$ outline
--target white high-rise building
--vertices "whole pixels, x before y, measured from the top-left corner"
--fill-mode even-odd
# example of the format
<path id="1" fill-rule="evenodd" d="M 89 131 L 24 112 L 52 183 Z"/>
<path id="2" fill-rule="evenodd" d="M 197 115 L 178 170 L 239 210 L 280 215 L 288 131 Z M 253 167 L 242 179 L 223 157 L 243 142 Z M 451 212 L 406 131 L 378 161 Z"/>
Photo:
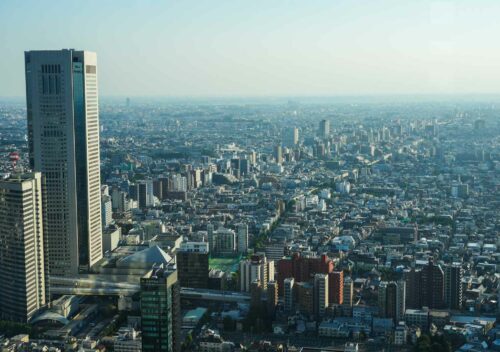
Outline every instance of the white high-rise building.
<path id="1" fill-rule="evenodd" d="M 274 261 L 268 261 L 264 253 L 257 253 L 250 258 L 250 259 L 240 262 L 240 290 L 243 292 L 250 292 L 250 289 L 253 282 L 257 280 L 259 281 L 263 289 L 266 290 L 268 282 L 274 281 L 275 270 L 274 269 Z"/>
<path id="2" fill-rule="evenodd" d="M 31 169 L 44 173 L 47 193 L 46 204 L 49 270 L 51 275 L 60 276 L 74 275 L 80 271 L 85 271 L 102 258 L 102 242 L 100 180 L 99 130 L 97 67 L 97 57 L 95 53 L 70 49 L 49 51 L 25 51 L 25 63 L 28 133 L 28 140 Z"/>
<path id="3" fill-rule="evenodd" d="M 34 315 L 37 310 L 45 305 L 47 296 L 46 285 L 46 258 L 45 258 L 42 187 L 42 177 L 39 172 L 12 176 L 8 179 L 0 181 L 0 316 L 0 320 L 5 320 L 26 323 Z"/>
<path id="4" fill-rule="evenodd" d="M 246 224 L 240 224 L 238 225 L 237 236 L 237 251 L 240 253 L 246 253 L 248 250 L 248 225 Z"/>
<path id="5" fill-rule="evenodd" d="M 315 313 L 320 317 L 324 317 L 329 304 L 329 286 L 328 275 L 320 273 L 316 273 L 314 277 L 315 305 Z"/>

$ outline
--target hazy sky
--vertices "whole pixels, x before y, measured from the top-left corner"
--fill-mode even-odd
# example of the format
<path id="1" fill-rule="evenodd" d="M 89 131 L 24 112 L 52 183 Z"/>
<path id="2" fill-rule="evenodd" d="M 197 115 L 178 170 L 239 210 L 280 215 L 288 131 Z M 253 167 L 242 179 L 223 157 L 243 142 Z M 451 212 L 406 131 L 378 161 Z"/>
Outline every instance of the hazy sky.
<path id="1" fill-rule="evenodd" d="M 330 95 L 468 93 L 500 93 L 500 0 L 458 0 L 454 1 L 396 0 L 323 0 L 282 1 L 278 0 L 173 0 L 113 0 L 0 0 L 0 96 L 24 96 L 23 51 L 33 49 L 52 49 L 71 48 L 91 50 L 98 53 L 100 96 L 205 96 Z"/>

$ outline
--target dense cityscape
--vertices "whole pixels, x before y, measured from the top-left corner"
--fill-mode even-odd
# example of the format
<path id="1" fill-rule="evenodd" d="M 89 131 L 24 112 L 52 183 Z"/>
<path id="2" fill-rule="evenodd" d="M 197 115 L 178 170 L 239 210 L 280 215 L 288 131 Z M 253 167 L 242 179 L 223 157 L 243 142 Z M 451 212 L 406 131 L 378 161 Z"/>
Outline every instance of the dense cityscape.
<path id="1" fill-rule="evenodd" d="M 499 241 L 500 221 L 500 110 L 494 98 L 469 99 L 441 98 L 363 98 L 175 99 L 119 98 L 98 100 L 96 55 L 89 51 L 63 50 L 25 52 L 26 100 L 0 100 L 0 337 L 2 351 L 377 351 L 500 351 L 500 328 L 497 323 L 500 311 Z"/>

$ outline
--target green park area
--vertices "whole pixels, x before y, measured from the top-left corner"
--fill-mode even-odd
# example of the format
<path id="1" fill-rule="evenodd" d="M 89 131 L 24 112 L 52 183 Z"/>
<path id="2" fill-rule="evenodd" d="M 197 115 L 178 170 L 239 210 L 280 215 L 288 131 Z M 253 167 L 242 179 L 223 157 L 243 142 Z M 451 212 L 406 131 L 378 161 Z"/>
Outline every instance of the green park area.
<path id="1" fill-rule="evenodd" d="M 209 261 L 209 265 L 210 269 L 217 269 L 226 272 L 236 272 L 238 271 L 239 263 L 242 259 L 240 255 L 236 257 L 210 257 Z"/>

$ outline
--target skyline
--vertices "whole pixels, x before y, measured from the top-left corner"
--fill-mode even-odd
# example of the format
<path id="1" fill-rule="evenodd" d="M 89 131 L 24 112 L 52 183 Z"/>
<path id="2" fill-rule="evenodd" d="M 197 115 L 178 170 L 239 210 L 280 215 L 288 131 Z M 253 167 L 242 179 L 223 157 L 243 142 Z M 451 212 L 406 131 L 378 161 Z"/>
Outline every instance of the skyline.
<path id="1" fill-rule="evenodd" d="M 0 4 L 0 67 L 7 67 L 0 82 L 0 97 L 23 97 L 25 93 L 22 59 L 25 50 L 72 48 L 97 52 L 102 72 L 100 82 L 102 96 L 161 97 L 224 97 L 347 96 L 426 95 L 495 95 L 500 93 L 496 83 L 500 77 L 500 53 L 488 40 L 500 34 L 494 15 L 500 4 L 493 1 L 419 2 L 385 0 L 374 2 L 361 1 L 354 5 L 345 1 L 304 3 L 284 1 L 274 1 L 271 7 L 263 2 L 249 2 L 234 4 L 228 1 L 216 2 L 150 2 L 124 1 L 118 9 L 110 3 L 100 4 L 94 0 L 82 9 L 76 3 L 51 2 L 52 7 L 29 0 L 20 4 L 5 1 Z"/>

